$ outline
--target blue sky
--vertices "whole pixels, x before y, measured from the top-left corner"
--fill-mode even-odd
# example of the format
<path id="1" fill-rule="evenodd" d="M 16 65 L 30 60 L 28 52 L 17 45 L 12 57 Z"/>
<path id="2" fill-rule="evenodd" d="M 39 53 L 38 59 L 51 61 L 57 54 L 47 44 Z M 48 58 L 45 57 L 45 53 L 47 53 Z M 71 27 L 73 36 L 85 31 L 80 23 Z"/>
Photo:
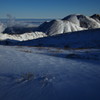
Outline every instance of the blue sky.
<path id="1" fill-rule="evenodd" d="M 11 15 L 16 17 L 17 18 L 62 18 L 70 14 L 76 13 L 78 14 L 91 15 L 95 13 L 99 13 L 100 15 L 100 0 L 0 0 L 0 18 L 2 18 L 6 17 L 7 14 L 11 14 Z"/>

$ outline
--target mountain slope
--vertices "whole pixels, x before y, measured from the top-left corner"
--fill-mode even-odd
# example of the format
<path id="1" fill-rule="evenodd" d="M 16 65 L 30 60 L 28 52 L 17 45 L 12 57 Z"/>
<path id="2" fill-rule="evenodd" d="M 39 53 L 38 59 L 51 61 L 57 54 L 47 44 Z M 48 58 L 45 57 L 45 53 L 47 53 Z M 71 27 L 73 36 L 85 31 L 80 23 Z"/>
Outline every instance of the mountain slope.
<path id="1" fill-rule="evenodd" d="M 88 30 L 84 31 L 74 32 L 67 34 L 62 34 L 54 36 L 47 37 L 33 40 L 22 42 L 19 43 L 19 45 L 34 46 L 40 46 L 55 47 L 59 47 L 74 48 L 100 48 L 100 29 L 91 29 L 93 30 Z"/>

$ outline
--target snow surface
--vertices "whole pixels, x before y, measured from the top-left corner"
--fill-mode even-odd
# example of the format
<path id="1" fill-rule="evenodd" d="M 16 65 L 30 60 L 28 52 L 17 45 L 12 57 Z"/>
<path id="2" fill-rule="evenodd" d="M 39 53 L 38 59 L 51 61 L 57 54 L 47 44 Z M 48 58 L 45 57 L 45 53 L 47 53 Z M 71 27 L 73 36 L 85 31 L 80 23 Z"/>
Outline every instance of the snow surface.
<path id="1" fill-rule="evenodd" d="M 13 47 L 9 46 L 0 46 L 0 100 L 99 100 L 100 96 L 100 50 L 98 49 L 68 49 L 68 50 L 52 48 L 48 48 L 38 47 L 39 48 L 33 47 L 27 47 L 17 46 Z"/>

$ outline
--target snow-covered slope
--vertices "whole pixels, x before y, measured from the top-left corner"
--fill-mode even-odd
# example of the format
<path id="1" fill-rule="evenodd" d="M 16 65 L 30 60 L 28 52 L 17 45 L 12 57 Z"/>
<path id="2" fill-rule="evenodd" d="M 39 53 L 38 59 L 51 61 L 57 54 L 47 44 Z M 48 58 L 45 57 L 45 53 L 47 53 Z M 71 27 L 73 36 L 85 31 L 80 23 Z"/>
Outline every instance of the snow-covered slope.
<path id="1" fill-rule="evenodd" d="M 72 14 L 74 15 L 70 15 L 60 20 L 53 20 L 49 22 L 46 22 L 41 25 L 40 25 L 38 29 L 40 30 L 38 31 L 43 31 L 44 32 L 48 35 L 54 35 L 64 33 L 76 31 L 84 30 L 89 29 L 100 28 L 100 23 L 91 17 L 86 16 L 77 14 Z"/>
<path id="2" fill-rule="evenodd" d="M 51 48 L 42 48 L 24 47 L 0 46 L 0 100 L 98 100 L 100 97 L 100 59 L 98 59 L 98 57 L 100 58 L 100 50 L 98 49 L 75 50 L 66 50 Z M 94 57 L 92 57 L 92 56 L 94 52 Z M 82 56 L 86 55 L 85 56 L 85 57 Z"/>
<path id="3" fill-rule="evenodd" d="M 62 21 L 64 20 L 53 20 L 50 22 L 46 22 L 39 26 L 39 30 L 40 30 L 46 33 L 46 34 L 52 36 L 50 35 L 62 34 L 63 33 L 77 31 L 82 30 L 84 29 L 80 27 L 73 23 L 66 20 Z"/>
<path id="4" fill-rule="evenodd" d="M 12 34 L 7 34 L 1 33 L 0 36 L 0 40 L 5 40 L 9 39 L 12 40 L 16 40 L 21 41 L 30 40 L 42 37 L 46 37 L 46 34 L 42 32 L 31 32 L 31 33 L 17 34 L 10 35 Z"/>
<path id="5" fill-rule="evenodd" d="M 53 47 L 57 47 L 72 48 L 100 48 L 100 29 L 91 29 L 93 30 L 88 30 L 76 32 L 74 32 L 67 34 L 62 34 L 54 36 L 47 37 L 33 40 L 22 42 L 19 43 L 19 45 L 23 45 L 30 46 L 28 45 L 33 46 L 42 46 Z"/>

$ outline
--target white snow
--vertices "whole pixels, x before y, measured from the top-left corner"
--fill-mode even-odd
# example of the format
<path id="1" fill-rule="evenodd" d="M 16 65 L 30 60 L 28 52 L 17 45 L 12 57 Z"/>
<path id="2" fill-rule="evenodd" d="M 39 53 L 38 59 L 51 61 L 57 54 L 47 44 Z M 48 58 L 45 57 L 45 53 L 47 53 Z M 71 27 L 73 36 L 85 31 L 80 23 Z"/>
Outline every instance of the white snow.
<path id="1" fill-rule="evenodd" d="M 98 49 L 72 49 L 66 50 L 53 48 L 49 48 L 37 47 L 39 48 L 31 47 L 22 47 L 14 46 L 16 47 L 4 46 L 0 46 L 0 100 L 98 100 L 99 97 L 100 99 L 100 50 Z M 95 59 L 94 60 L 94 56 L 91 55 L 91 53 L 95 55 Z M 82 56 L 86 55 L 85 56 L 85 57 Z"/>
<path id="2" fill-rule="evenodd" d="M 46 34 L 42 32 L 31 32 L 31 33 L 17 34 L 12 34 L 14 35 L 9 34 L 5 34 L 1 33 L 0 36 L 0 40 L 7 40 L 5 39 L 16 40 L 21 41 L 30 40 L 42 37 L 46 37 Z"/>
<path id="3" fill-rule="evenodd" d="M 65 20 L 66 20 L 75 24 L 79 26 L 80 26 L 80 23 L 77 17 L 78 14 L 73 14 L 68 16 L 62 19 Z"/>

